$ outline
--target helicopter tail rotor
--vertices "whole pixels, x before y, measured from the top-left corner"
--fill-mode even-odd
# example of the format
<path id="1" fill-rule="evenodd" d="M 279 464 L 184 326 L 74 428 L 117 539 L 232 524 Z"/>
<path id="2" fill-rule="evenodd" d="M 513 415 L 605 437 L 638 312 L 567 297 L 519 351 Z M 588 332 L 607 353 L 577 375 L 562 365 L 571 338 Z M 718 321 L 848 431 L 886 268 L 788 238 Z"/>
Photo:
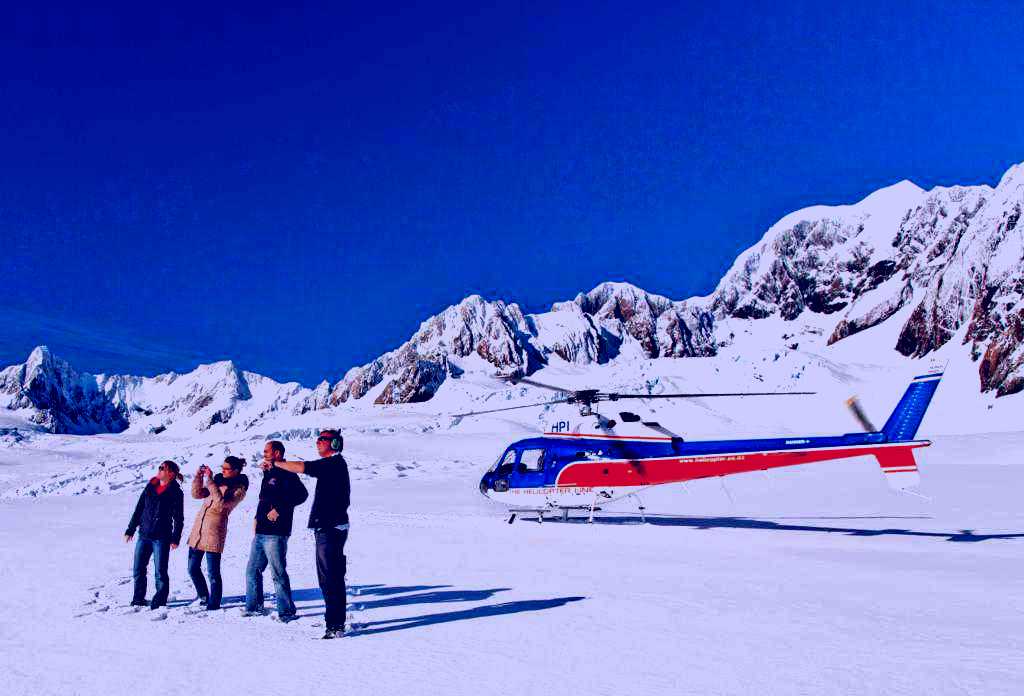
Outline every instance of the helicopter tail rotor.
<path id="1" fill-rule="evenodd" d="M 846 400 L 846 404 L 855 418 L 866 432 L 879 432 L 867 416 L 860 403 L 857 396 L 853 396 Z"/>

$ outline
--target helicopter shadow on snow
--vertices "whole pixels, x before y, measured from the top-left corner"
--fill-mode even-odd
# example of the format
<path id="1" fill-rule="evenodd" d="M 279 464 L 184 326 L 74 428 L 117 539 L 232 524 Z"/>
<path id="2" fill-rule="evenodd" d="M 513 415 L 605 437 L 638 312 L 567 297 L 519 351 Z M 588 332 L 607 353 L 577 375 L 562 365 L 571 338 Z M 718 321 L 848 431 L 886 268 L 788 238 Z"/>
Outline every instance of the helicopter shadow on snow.
<path id="1" fill-rule="evenodd" d="M 451 585 L 390 586 L 382 585 L 359 585 L 351 588 L 359 594 L 349 597 L 349 606 L 356 611 L 427 604 L 444 604 L 460 602 L 475 602 L 490 599 L 496 594 L 511 589 L 506 587 L 478 590 L 449 589 Z M 569 596 L 538 600 L 521 600 L 445 612 L 417 615 L 381 620 L 361 621 L 359 629 L 353 632 L 353 636 L 383 633 L 443 623 L 549 609 L 585 599 L 581 596 Z M 297 602 L 317 602 L 299 606 L 299 616 L 315 616 L 323 612 L 322 593 L 318 588 L 305 588 L 293 591 L 293 599 Z"/>
<path id="2" fill-rule="evenodd" d="M 713 517 L 701 517 L 647 514 L 645 518 L 638 515 L 594 516 L 593 524 L 624 525 L 642 525 L 680 527 L 703 530 L 725 528 L 785 532 L 815 532 L 859 537 L 896 536 L 934 538 L 954 542 L 978 542 L 991 540 L 1024 538 L 1024 533 L 1009 533 L 977 534 L 972 530 L 961 530 L 953 532 L 921 531 L 889 527 L 873 529 L 869 528 L 803 524 L 733 516 Z M 922 516 L 860 516 L 854 517 L 797 518 L 787 519 L 810 519 L 833 520 L 850 519 L 865 520 L 930 519 Z M 588 524 L 587 517 L 569 517 L 568 519 L 545 518 L 545 523 L 566 524 Z M 537 518 L 523 518 L 524 521 L 537 521 Z"/>

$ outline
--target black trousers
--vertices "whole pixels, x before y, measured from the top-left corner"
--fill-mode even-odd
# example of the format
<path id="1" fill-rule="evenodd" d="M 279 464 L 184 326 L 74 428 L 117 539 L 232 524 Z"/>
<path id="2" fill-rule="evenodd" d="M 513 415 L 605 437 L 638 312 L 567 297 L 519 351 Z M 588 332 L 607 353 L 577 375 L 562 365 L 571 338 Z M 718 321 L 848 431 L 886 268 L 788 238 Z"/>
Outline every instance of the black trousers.
<path id="1" fill-rule="evenodd" d="M 319 583 L 325 603 L 325 622 L 327 630 L 344 629 L 346 613 L 346 560 L 344 549 L 348 535 L 348 530 L 339 530 L 335 528 L 327 528 L 315 530 L 316 554 L 316 563 Z"/>

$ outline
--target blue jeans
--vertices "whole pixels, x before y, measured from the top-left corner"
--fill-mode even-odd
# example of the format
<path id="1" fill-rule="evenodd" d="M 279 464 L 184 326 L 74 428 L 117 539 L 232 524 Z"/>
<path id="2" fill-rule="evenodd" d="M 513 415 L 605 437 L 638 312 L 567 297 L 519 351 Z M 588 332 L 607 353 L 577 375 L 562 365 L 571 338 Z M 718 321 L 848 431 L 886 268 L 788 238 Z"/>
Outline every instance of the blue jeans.
<path id="1" fill-rule="evenodd" d="M 207 600 L 207 610 L 219 609 L 222 597 L 222 582 L 220 569 L 221 559 L 221 553 L 207 552 L 190 547 L 188 561 L 188 572 L 194 584 L 199 598 Z M 210 581 L 209 591 L 203 575 L 201 567 L 204 554 L 206 558 L 206 566 Z"/>
<path id="2" fill-rule="evenodd" d="M 263 582 L 263 573 L 269 564 L 274 584 L 278 616 L 295 616 L 296 609 L 292 596 L 289 577 L 286 570 L 287 536 L 256 534 L 252 543 L 246 574 L 246 611 L 256 611 L 263 608 L 264 601 Z"/>
<path id="3" fill-rule="evenodd" d="M 133 605 L 143 605 L 147 602 L 145 598 L 147 587 L 147 566 L 151 556 L 153 560 L 156 592 L 153 597 L 150 605 L 153 609 L 166 605 L 169 592 L 168 564 L 170 547 L 170 542 L 165 540 L 144 539 L 141 535 L 137 539 L 134 551 L 133 577 L 134 581 Z"/>

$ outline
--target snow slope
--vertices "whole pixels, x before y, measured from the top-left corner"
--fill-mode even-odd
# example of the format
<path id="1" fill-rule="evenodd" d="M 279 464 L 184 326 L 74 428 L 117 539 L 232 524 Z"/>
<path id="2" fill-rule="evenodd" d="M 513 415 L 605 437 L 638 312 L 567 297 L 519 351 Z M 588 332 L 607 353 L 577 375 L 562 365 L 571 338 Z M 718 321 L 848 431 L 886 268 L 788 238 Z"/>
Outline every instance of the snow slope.
<path id="1" fill-rule="evenodd" d="M 390 472 L 361 476 L 354 485 L 349 579 L 362 629 L 339 642 L 315 641 L 323 607 L 316 586 L 310 536 L 297 531 L 290 546 L 290 569 L 302 619 L 289 625 L 239 615 L 254 495 L 234 513 L 224 560 L 226 608 L 212 614 L 189 615 L 181 604 L 192 597 L 181 548 L 171 558 L 172 607 L 163 621 L 151 621 L 149 612 L 124 616 L 131 551 L 120 539 L 137 491 L 133 488 L 99 496 L 7 500 L 0 508 L 0 616 L 0 689 L 7 694 L 130 694 L 148 686 L 167 694 L 189 694 L 230 682 L 232 691 L 403 694 L 555 693 L 622 694 L 984 694 L 991 696 L 1018 694 L 1024 686 L 1020 653 L 1024 645 L 1024 523 L 1019 494 L 1024 478 L 1024 434 L 942 437 L 922 457 L 925 500 L 890 493 L 872 462 L 853 461 L 733 478 L 725 491 L 717 481 L 667 489 L 648 502 L 649 524 L 641 524 L 634 510 L 609 511 L 595 524 L 520 521 L 511 526 L 475 491 L 476 468 L 426 461 L 406 478 Z M 396 433 L 384 446 L 372 437 L 351 440 L 350 462 L 357 467 L 387 450 L 420 460 L 421 437 Z M 493 448 L 486 438 L 464 438 L 459 452 L 466 460 L 488 459 Z M 292 448 L 300 457 L 313 454 L 309 443 Z M 196 506 L 187 500 L 187 521 Z"/>

